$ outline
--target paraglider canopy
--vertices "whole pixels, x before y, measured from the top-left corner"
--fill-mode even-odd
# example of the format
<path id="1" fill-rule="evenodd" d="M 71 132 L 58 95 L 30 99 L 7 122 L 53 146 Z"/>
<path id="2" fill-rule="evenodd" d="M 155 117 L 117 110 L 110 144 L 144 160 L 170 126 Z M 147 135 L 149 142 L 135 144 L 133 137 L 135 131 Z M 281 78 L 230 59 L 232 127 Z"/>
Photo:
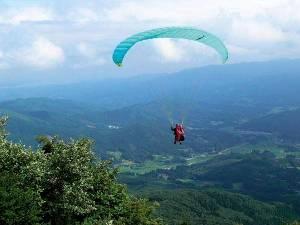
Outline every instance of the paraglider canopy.
<path id="1" fill-rule="evenodd" d="M 163 28 L 159 28 L 146 31 L 139 33 L 129 37 L 120 43 L 115 49 L 112 57 L 114 62 L 118 66 L 122 66 L 123 59 L 131 47 L 132 47 L 137 43 L 146 40 L 158 38 L 166 38 L 185 39 L 195 41 L 204 44 L 213 48 L 218 52 L 222 59 L 223 63 L 227 62 L 228 56 L 228 50 L 224 44 L 219 38 L 212 34 L 202 30 L 194 28 L 188 27 L 167 27 Z"/>

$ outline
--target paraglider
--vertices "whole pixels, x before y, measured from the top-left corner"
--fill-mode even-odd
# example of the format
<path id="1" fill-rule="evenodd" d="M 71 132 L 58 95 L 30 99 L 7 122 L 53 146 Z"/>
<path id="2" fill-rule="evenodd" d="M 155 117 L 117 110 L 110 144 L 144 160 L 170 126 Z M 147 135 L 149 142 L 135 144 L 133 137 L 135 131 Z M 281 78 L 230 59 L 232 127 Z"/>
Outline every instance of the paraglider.
<path id="1" fill-rule="evenodd" d="M 202 30 L 190 27 L 164 27 L 145 31 L 140 33 L 135 34 L 129 37 L 118 44 L 113 53 L 112 59 L 117 66 L 121 67 L 124 59 L 129 50 L 136 44 L 143 41 L 151 39 L 164 38 L 184 39 L 194 41 L 208 46 L 212 48 L 219 54 L 224 64 L 228 59 L 228 51 L 224 43 L 216 36 L 212 34 Z M 178 124 L 173 128 L 171 125 L 171 129 L 174 134 L 174 143 L 175 145 L 178 141 L 181 145 L 185 138 L 184 128 L 182 124 Z"/>
<path id="2" fill-rule="evenodd" d="M 174 143 L 175 145 L 178 141 L 180 145 L 181 143 L 182 145 L 182 143 L 185 139 L 185 134 L 183 124 L 176 124 L 175 127 L 171 126 L 171 130 L 173 131 L 174 137 Z"/>
<path id="3" fill-rule="evenodd" d="M 164 28 L 159 28 L 146 31 L 130 36 L 119 44 L 117 46 L 115 49 L 112 57 L 115 64 L 122 67 L 123 60 L 127 53 L 133 46 L 139 42 L 151 39 L 164 38 L 184 39 L 189 40 L 195 41 L 206 45 L 211 47 L 216 50 L 221 57 L 224 64 L 228 58 L 228 50 L 224 44 L 219 38 L 212 34 L 202 30 L 194 28 L 188 27 L 166 27 Z"/>

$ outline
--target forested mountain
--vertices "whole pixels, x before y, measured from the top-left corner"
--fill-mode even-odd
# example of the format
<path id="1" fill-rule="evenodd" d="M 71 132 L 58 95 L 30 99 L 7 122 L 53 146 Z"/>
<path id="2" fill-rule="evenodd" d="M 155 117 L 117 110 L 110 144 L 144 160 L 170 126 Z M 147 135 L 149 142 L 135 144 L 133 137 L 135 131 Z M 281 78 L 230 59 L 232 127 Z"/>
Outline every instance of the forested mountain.
<path id="1" fill-rule="evenodd" d="M 300 109 L 296 108 L 292 108 L 289 110 L 281 112 L 279 108 L 279 112 L 272 114 L 263 116 L 259 118 L 252 120 L 247 123 L 242 125 L 241 127 L 242 129 L 253 130 L 257 131 L 270 132 L 275 134 L 284 140 L 287 140 L 298 143 L 300 139 L 300 132 L 299 134 L 300 126 Z"/>
<path id="2" fill-rule="evenodd" d="M 296 143 L 299 139 L 297 134 L 298 108 L 300 104 L 300 99 L 297 94 L 300 84 L 300 79 L 298 75 L 299 60 L 254 63 L 200 68 L 167 75 L 152 75 L 118 81 L 112 80 L 89 83 L 54 86 L 9 89 L 10 97 L 16 96 L 23 97 L 16 100 L 11 100 L 0 103 L 0 113 L 10 115 L 9 131 L 12 131 L 14 140 L 22 139 L 25 143 L 32 145 L 36 143 L 34 139 L 36 135 L 41 134 L 52 135 L 56 134 L 66 137 L 88 136 L 96 140 L 96 151 L 103 154 L 108 151 L 120 151 L 126 159 L 141 161 L 148 159 L 155 154 L 171 154 L 175 151 L 172 142 L 172 135 L 169 130 L 171 121 L 176 122 L 184 121 L 187 129 L 187 138 L 185 148 L 197 153 L 219 150 L 245 143 L 257 143 L 269 140 L 272 136 Z M 7 99 L 5 90 L 0 97 Z M 176 150 L 176 155 L 181 154 Z"/>
<path id="3" fill-rule="evenodd" d="M 265 104 L 273 106 L 299 104 L 300 100 L 297 96 L 299 81 L 300 60 L 279 60 L 267 62 L 232 64 L 233 65 L 211 66 L 182 71 L 172 74 L 146 75 L 130 78 L 119 79 L 121 77 L 113 77 L 109 80 L 103 80 L 73 84 L 35 86 L 13 87 L 1 87 L 0 97 L 1 101 L 10 99 L 40 97 L 61 98 L 98 106 L 107 109 L 120 108 L 140 103 L 150 102 L 156 99 L 169 96 L 176 98 L 194 99 L 207 103 L 217 103 L 223 105 L 227 105 L 230 103 L 241 105 Z"/>
<path id="4" fill-rule="evenodd" d="M 254 225 L 281 225 L 297 219 L 296 213 L 288 206 L 284 204 L 274 203 L 273 204 L 261 202 L 247 196 L 218 190 L 209 189 L 198 191 L 200 190 L 190 190 L 180 189 L 178 190 L 167 190 L 147 192 L 143 195 L 146 196 L 151 200 L 159 201 L 160 207 L 157 211 L 157 215 L 163 217 L 167 223 L 175 225 L 179 224 L 200 225 L 231 225 L 235 224 Z"/>
<path id="5" fill-rule="evenodd" d="M 299 167 L 300 163 L 298 156 L 300 151 L 294 153 L 296 155 L 289 154 L 285 157 L 277 157 L 273 153 L 266 151 L 260 152 L 255 150 L 250 153 L 232 153 L 217 156 L 205 162 L 195 164 L 191 166 L 180 166 L 174 169 L 161 169 L 142 175 L 136 175 L 128 173 L 121 175 L 121 180 L 129 185 L 130 189 L 137 193 L 157 201 L 161 204 L 158 214 L 170 224 L 210 224 L 262 224 L 285 224 L 290 219 L 296 219 L 300 212 L 300 199 L 298 194 L 300 179 Z M 223 192 L 224 189 L 231 192 Z M 241 193 L 246 196 L 236 194 Z"/>
<path id="6" fill-rule="evenodd" d="M 166 75 L 152 75 L 120 80 L 107 80 L 91 83 L 71 84 L 58 86 L 52 85 L 41 87 L 2 88 L 0 107 L 1 115 L 8 115 L 9 119 L 8 128 L 10 140 L 30 145 L 35 149 L 38 143 L 35 139 L 40 135 L 45 135 L 50 139 L 56 134 L 64 139 L 86 137 L 92 138 L 95 142 L 94 151 L 99 158 L 112 159 L 114 167 L 120 171 L 118 178 L 121 182 L 127 184 L 130 192 L 136 195 L 144 196 L 161 205 L 156 213 L 167 224 L 206 224 L 284 225 L 300 218 L 300 199 L 298 195 L 300 187 L 299 134 L 300 99 L 298 95 L 300 84 L 300 60 L 284 60 L 272 62 L 255 63 L 199 68 Z M 174 145 L 172 133 L 170 129 L 171 123 L 183 122 L 186 129 L 186 140 L 183 145 Z"/>

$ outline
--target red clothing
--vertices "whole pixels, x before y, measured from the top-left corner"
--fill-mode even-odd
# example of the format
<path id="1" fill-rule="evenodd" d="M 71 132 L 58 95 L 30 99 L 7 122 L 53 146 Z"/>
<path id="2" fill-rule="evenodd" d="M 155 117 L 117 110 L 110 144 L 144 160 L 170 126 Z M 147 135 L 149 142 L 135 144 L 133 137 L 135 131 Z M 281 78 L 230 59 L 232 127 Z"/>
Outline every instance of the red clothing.
<path id="1" fill-rule="evenodd" d="M 175 131 L 175 140 L 178 141 L 183 141 L 184 139 L 184 130 L 183 125 L 180 125 L 176 124 Z"/>

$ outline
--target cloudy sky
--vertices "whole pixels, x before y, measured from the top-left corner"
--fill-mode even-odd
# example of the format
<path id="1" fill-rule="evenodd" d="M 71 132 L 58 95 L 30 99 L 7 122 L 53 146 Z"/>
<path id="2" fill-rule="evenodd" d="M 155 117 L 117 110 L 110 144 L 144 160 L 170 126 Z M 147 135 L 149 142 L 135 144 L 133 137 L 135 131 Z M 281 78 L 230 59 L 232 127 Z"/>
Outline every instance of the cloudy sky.
<path id="1" fill-rule="evenodd" d="M 218 56 L 212 49 L 189 41 L 177 41 L 167 39 L 150 41 L 138 45 L 131 51 L 126 60 L 122 69 L 118 68 L 112 63 L 111 56 L 114 48 L 121 40 L 134 33 L 153 28 L 176 25 L 197 27 L 215 34 L 224 41 L 230 52 L 229 64 L 248 61 L 260 61 L 285 58 L 300 58 L 300 0 L 253 0 L 249 1 L 233 0 L 126 0 L 0 0 L 0 81 L 7 84 L 33 82 L 73 82 L 84 79 L 95 79 L 113 76 L 128 76 L 138 74 L 162 73 L 211 64 L 219 64 L 220 60 Z"/>

